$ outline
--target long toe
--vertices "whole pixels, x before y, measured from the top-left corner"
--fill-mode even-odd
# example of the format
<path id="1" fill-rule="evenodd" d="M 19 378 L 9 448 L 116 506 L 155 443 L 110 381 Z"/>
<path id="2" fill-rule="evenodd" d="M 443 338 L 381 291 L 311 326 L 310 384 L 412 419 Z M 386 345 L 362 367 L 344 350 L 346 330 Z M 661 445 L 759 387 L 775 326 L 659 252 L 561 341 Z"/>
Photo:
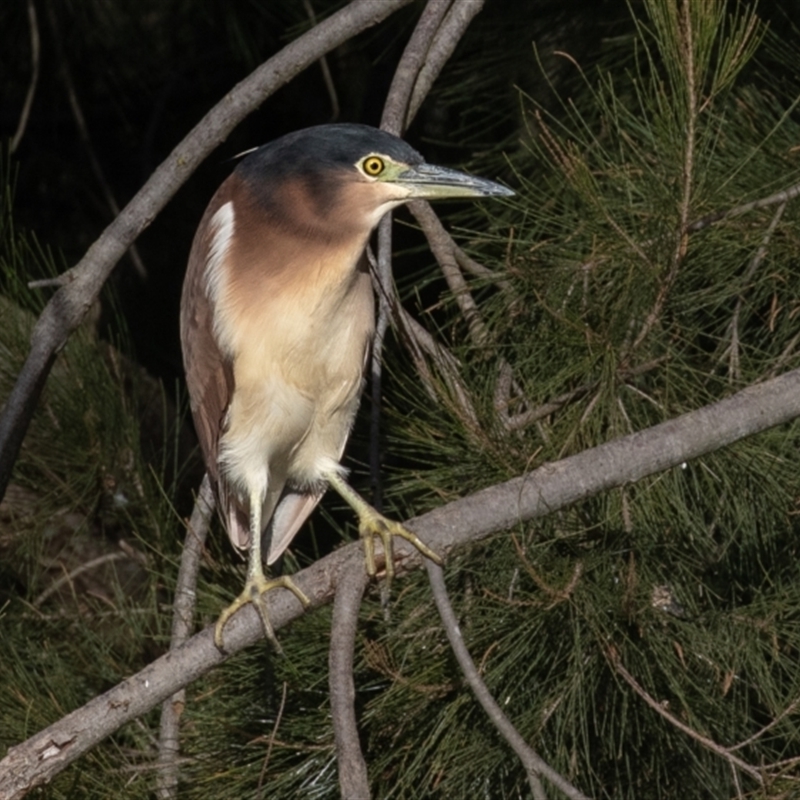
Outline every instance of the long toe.
<path id="1" fill-rule="evenodd" d="M 265 601 L 265 594 L 273 589 L 282 588 L 291 591 L 304 607 L 309 607 L 310 601 L 300 588 L 287 575 L 274 579 L 268 579 L 261 575 L 255 575 L 248 578 L 241 593 L 221 614 L 215 626 L 214 641 L 218 649 L 224 653 L 223 630 L 229 619 L 245 605 L 252 603 L 259 614 L 266 637 L 278 653 L 282 652 L 269 617 Z"/>
<path id="2" fill-rule="evenodd" d="M 365 546 L 365 553 L 367 572 L 373 577 L 376 573 L 374 558 L 374 544 L 373 537 L 380 537 L 383 546 L 385 557 L 387 583 L 391 581 L 395 573 L 392 538 L 397 536 L 409 542 L 424 556 L 441 565 L 443 561 L 441 557 L 413 533 L 400 523 L 389 519 L 370 507 L 368 512 L 360 513 L 360 521 L 359 530 Z"/>

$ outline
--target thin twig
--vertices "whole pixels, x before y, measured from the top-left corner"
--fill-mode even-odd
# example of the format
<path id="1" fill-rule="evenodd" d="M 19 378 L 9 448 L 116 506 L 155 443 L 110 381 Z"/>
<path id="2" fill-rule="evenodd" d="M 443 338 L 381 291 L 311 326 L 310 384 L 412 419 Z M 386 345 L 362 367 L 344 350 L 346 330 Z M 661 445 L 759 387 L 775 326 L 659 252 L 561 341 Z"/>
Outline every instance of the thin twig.
<path id="1" fill-rule="evenodd" d="M 28 281 L 26 285 L 30 289 L 34 289 L 56 287 L 60 287 L 66 285 L 72 280 L 72 276 L 68 273 L 67 273 L 51 278 Z"/>
<path id="2" fill-rule="evenodd" d="M 760 786 L 764 786 L 764 779 L 761 771 L 739 758 L 733 755 L 729 748 L 724 747 L 711 739 L 701 734 L 681 721 L 667 710 L 665 706 L 650 695 L 633 677 L 622 664 L 618 655 L 613 649 L 605 654 L 613 668 L 649 706 L 670 723 L 706 748 L 726 759 L 729 763 L 756 780 Z"/>
<path id="3" fill-rule="evenodd" d="M 547 610 L 551 609 L 562 602 L 569 600 L 583 573 L 583 565 L 582 561 L 576 561 L 572 575 L 564 588 L 560 589 L 547 584 L 530 563 L 515 534 L 512 533 L 511 538 L 515 549 L 526 571 L 539 589 L 552 598 Z"/>
<path id="4" fill-rule="evenodd" d="M 729 353 L 729 380 L 736 381 L 740 380 L 739 357 L 739 319 L 745 298 L 744 293 L 740 291 L 728 330 L 730 337 L 730 344 L 723 355 Z M 743 279 L 743 284 L 745 288 L 765 258 L 769 243 L 780 220 L 788 204 L 784 201 L 777 208 L 757 250 L 751 259 Z"/>
<path id="5" fill-rule="evenodd" d="M 765 377 L 769 379 L 773 378 L 781 372 L 787 363 L 792 357 L 799 341 L 800 343 L 800 331 L 790 339 L 790 340 L 784 348 L 780 355 L 775 361 L 771 368 Z"/>
<path id="6" fill-rule="evenodd" d="M 733 752 L 749 745 L 758 739 L 776 725 L 789 714 L 793 713 L 800 703 L 800 698 L 796 698 L 777 716 L 771 722 L 764 726 L 758 731 L 746 739 L 739 743 L 728 748 L 728 752 Z M 793 762 L 798 759 L 789 759 Z"/>
<path id="7" fill-rule="evenodd" d="M 500 418 L 504 426 L 507 426 L 510 419 L 509 411 L 511 403 L 511 391 L 514 380 L 513 368 L 504 358 L 498 365 L 498 376 L 493 397 L 493 407 L 495 411 Z"/>
<path id="8" fill-rule="evenodd" d="M 508 294 L 512 294 L 513 290 L 510 282 L 498 276 L 495 272 L 471 257 L 454 241 L 452 244 L 455 257 L 461 267 L 475 276 L 484 280 L 495 284 L 501 289 Z"/>
<path id="9" fill-rule="evenodd" d="M 395 311 L 398 323 L 398 330 L 414 360 L 419 374 L 429 388 L 433 398 L 440 402 L 444 401 L 464 424 L 473 436 L 479 436 L 481 429 L 476 412 L 470 398 L 469 392 L 460 376 L 458 360 L 442 345 L 435 340 L 432 335 L 405 310 L 399 306 Z M 436 382 L 425 361 L 424 354 L 428 355 L 444 381 L 450 396 L 446 398 L 437 387 Z"/>
<path id="10" fill-rule="evenodd" d="M 409 209 L 417 220 L 426 236 L 431 250 L 438 264 L 466 322 L 472 341 L 479 346 L 488 344 L 490 337 L 490 333 L 470 292 L 461 270 L 457 254 L 457 246 L 429 204 L 422 201 L 416 201 L 409 204 Z M 502 424 L 508 429 L 509 416 L 508 411 L 510 392 L 514 390 L 524 407 L 530 407 L 530 403 L 525 396 L 523 389 L 513 376 L 513 369 L 502 357 L 499 362 L 500 370 L 498 380 L 498 387 L 495 393 L 495 408 Z"/>
<path id="11" fill-rule="evenodd" d="M 60 35 L 60 27 L 56 18 L 51 0 L 46 0 L 47 12 L 52 34 L 55 42 L 60 64 L 60 72 L 67 92 L 67 96 L 80 139 L 88 157 L 90 166 L 100 187 L 101 192 L 112 217 L 117 217 L 120 213 L 120 208 L 112 189 L 106 178 L 99 160 L 96 155 L 83 111 L 81 107 L 67 58 L 62 46 Z M 135 244 L 131 244 L 129 251 L 129 256 L 139 277 L 143 279 L 147 278 L 147 271 Z"/>
<path id="12" fill-rule="evenodd" d="M 431 251 L 436 259 L 448 285 L 450 292 L 454 297 L 467 324 L 472 341 L 479 346 L 487 343 L 490 337 L 488 330 L 482 318 L 461 271 L 454 252 L 454 242 L 429 204 L 423 201 L 415 201 L 408 204 L 409 209 L 420 225 L 427 238 Z"/>
<path id="13" fill-rule="evenodd" d="M 623 348 L 623 361 L 640 346 L 661 317 L 664 306 L 686 256 L 689 236 L 688 232 L 689 216 L 694 186 L 694 169 L 698 107 L 698 87 L 695 72 L 695 44 L 689 0 L 683 0 L 681 7 L 681 19 L 676 22 L 679 32 L 679 43 L 686 82 L 686 123 L 685 146 L 683 166 L 683 189 L 679 212 L 679 225 L 676 235 L 676 243 L 669 270 L 659 287 L 655 302 L 633 343 L 628 347 Z"/>
<path id="14" fill-rule="evenodd" d="M 525 767 L 535 800 L 545 800 L 546 795 L 539 777 L 544 777 L 571 800 L 590 800 L 586 796 L 546 763 L 526 742 L 500 708 L 482 680 L 465 644 L 453 609 L 448 596 L 441 567 L 430 560 L 425 562 L 435 602 L 449 642 L 461 669 L 475 696 L 500 734 L 519 757 Z"/>
<path id="15" fill-rule="evenodd" d="M 81 574 L 93 570 L 98 567 L 111 562 L 131 559 L 130 554 L 125 552 L 117 552 L 115 551 L 101 556 L 81 564 L 76 567 L 68 573 L 64 574 L 56 580 L 46 589 L 33 600 L 32 606 L 37 609 L 43 602 L 65 584 L 72 584 L 73 580 Z"/>
<path id="16" fill-rule="evenodd" d="M 372 278 L 376 291 L 378 303 L 375 332 L 373 338 L 370 359 L 371 381 L 370 436 L 370 481 L 372 492 L 372 504 L 378 511 L 382 511 L 383 501 L 383 485 L 381 463 L 382 380 L 383 346 L 391 315 L 392 301 L 399 302 L 392 277 L 391 257 L 392 245 L 392 218 L 390 212 L 380 221 L 377 232 L 377 250 L 378 256 L 372 272 Z"/>
<path id="17" fill-rule="evenodd" d="M 392 310 L 401 322 L 400 329 L 408 328 L 409 341 L 408 348 L 416 370 L 428 395 L 435 401 L 438 397 L 435 389 L 433 376 L 428 368 L 423 353 L 433 355 L 440 346 L 426 329 L 415 320 L 399 305 Z M 368 248 L 366 253 L 369 261 L 374 293 L 380 298 L 382 294 L 382 290 L 377 273 L 377 263 L 372 249 Z M 379 432 L 380 415 L 373 415 L 371 420 L 373 424 L 371 431 L 371 441 L 375 441 Z M 457 365 L 456 359 L 443 348 L 442 357 L 452 360 Z M 371 463 L 375 469 L 380 463 L 376 456 L 373 463 L 374 447 L 371 452 Z"/>
<path id="18" fill-rule="evenodd" d="M 463 683 L 459 681 L 450 681 L 446 683 L 431 684 L 421 683 L 415 678 L 408 678 L 392 664 L 386 647 L 375 641 L 366 640 L 365 645 L 365 660 L 370 668 L 390 679 L 394 684 L 401 685 L 414 692 L 428 696 L 443 696 L 460 688 Z"/>
<path id="19" fill-rule="evenodd" d="M 170 650 L 178 649 L 190 636 L 194 626 L 194 615 L 197 577 L 215 501 L 208 473 L 203 478 L 187 528 L 176 585 L 173 603 L 173 614 Z M 181 689 L 163 702 L 161 716 L 158 749 L 157 796 L 162 800 L 171 800 L 177 796 L 179 777 L 180 742 L 179 733 L 180 718 L 185 706 L 185 690 Z"/>
<path id="20" fill-rule="evenodd" d="M 331 629 L 329 659 L 329 681 L 332 719 L 336 748 L 340 790 L 344 800 L 369 800 L 370 794 L 366 762 L 361 750 L 355 710 L 355 688 L 353 672 L 355 637 L 363 594 L 368 582 L 368 577 L 361 556 L 356 556 L 340 574 L 336 589 Z"/>
<path id="21" fill-rule="evenodd" d="M 451 3 L 451 0 L 429 0 L 423 10 L 395 71 L 382 114 L 380 128 L 400 137 L 409 124 L 408 109 L 414 85 L 425 62 L 434 39 Z"/>
<path id="22" fill-rule="evenodd" d="M 686 229 L 687 234 L 696 232 L 724 220 L 740 216 L 750 211 L 781 203 L 787 203 L 800 195 L 800 182 L 771 195 L 765 198 L 758 199 L 724 211 L 713 212 L 688 225 Z"/>
<path id="23" fill-rule="evenodd" d="M 261 771 L 259 777 L 257 788 L 259 798 L 263 798 L 263 782 L 267 772 L 272 751 L 283 714 L 286 702 L 288 683 L 284 681 L 282 687 L 282 694 L 281 701 L 273 728 L 268 740 L 268 745 Z"/>
<path id="24" fill-rule="evenodd" d="M 31 47 L 31 77 L 16 131 L 9 145 L 9 151 L 12 155 L 19 146 L 26 130 L 38 82 L 40 67 L 40 38 L 36 10 L 33 0 L 27 0 L 27 6 L 29 23 Z"/>
<path id="25" fill-rule="evenodd" d="M 556 412 L 568 404 L 594 390 L 601 384 L 599 380 L 579 386 L 570 391 L 556 397 L 552 400 L 542 405 L 512 417 L 508 421 L 507 426 L 508 430 L 517 430 L 525 427 Z M 640 375 L 653 369 L 668 360 L 670 356 L 666 355 L 636 366 L 617 370 L 617 378 L 622 381 L 627 381 L 632 377 Z"/>

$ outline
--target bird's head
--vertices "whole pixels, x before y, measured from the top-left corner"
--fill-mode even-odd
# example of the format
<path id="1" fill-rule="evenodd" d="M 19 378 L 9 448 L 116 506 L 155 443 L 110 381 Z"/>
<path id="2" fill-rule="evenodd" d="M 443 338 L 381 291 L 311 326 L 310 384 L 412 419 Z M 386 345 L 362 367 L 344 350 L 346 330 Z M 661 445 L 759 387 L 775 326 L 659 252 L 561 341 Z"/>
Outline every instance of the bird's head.
<path id="1" fill-rule="evenodd" d="M 407 201 L 418 199 L 430 200 L 514 195 L 512 191 L 497 183 L 448 168 L 428 164 L 419 153 L 401 139 L 386 132 L 369 126 L 352 124 L 330 124 L 308 128 L 287 135 L 253 151 L 237 168 L 239 175 L 256 194 L 262 206 L 291 226 L 296 222 L 307 230 L 309 225 L 345 229 L 355 227 L 371 230 L 386 212 Z"/>

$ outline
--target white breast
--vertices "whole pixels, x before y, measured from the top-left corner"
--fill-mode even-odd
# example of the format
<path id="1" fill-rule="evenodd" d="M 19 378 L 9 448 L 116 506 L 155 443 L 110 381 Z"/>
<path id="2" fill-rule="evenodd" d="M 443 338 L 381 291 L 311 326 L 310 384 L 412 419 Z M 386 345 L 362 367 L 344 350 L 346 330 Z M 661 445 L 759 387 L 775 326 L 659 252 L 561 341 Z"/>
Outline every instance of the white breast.
<path id="1" fill-rule="evenodd" d="M 274 276 L 265 262 L 262 277 L 252 269 L 239 281 L 232 280 L 224 262 L 230 255 L 230 229 L 236 223 L 230 215 L 220 219 L 217 232 L 207 265 L 207 287 L 215 305 L 216 335 L 224 350 L 233 358 L 235 389 L 220 447 L 220 464 L 227 479 L 243 493 L 259 486 L 275 500 L 287 481 L 296 488 L 320 484 L 322 471 L 340 459 L 359 401 L 366 356 L 374 327 L 373 296 L 368 273 L 355 269 L 364 245 L 346 252 L 321 251 L 302 264 L 283 265 L 278 276 Z M 336 264 L 347 269 L 330 269 L 330 256 Z M 287 258 L 291 252 L 284 248 L 282 257 Z"/>

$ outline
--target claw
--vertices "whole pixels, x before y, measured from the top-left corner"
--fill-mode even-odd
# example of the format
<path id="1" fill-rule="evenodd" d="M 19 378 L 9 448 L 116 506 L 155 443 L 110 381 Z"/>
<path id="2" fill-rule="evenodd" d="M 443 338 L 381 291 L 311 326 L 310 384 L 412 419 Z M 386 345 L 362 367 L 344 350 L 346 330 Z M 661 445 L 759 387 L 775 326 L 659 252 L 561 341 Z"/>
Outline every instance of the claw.
<path id="1" fill-rule="evenodd" d="M 242 592 L 221 614 L 215 626 L 214 639 L 215 644 L 221 652 L 226 653 L 223 642 L 223 630 L 230 617 L 246 604 L 252 603 L 258 611 L 266 637 L 278 654 L 282 653 L 282 649 L 278 641 L 268 615 L 267 609 L 264 601 L 264 595 L 269 591 L 279 588 L 289 589 L 306 609 L 310 605 L 310 601 L 289 576 L 283 576 L 273 579 L 268 579 L 262 574 L 253 575 L 249 577 Z"/>
<path id="2" fill-rule="evenodd" d="M 347 483 L 338 471 L 332 470 L 324 475 L 329 483 L 358 515 L 359 521 L 359 533 L 364 543 L 365 557 L 367 573 L 374 578 L 377 572 L 374 554 L 374 537 L 379 537 L 382 542 L 385 555 L 386 583 L 390 584 L 395 572 L 392 543 L 392 537 L 398 536 L 409 542 L 426 557 L 438 564 L 443 564 L 443 559 L 414 534 L 398 522 L 386 518 L 370 505 L 356 492 Z"/>
<path id="3" fill-rule="evenodd" d="M 386 582 L 390 584 L 395 574 L 392 539 L 396 536 L 404 539 L 409 542 L 426 557 L 440 565 L 444 562 L 441 557 L 413 533 L 398 522 L 388 519 L 371 507 L 367 506 L 359 515 L 359 533 L 364 542 L 366 568 L 369 575 L 373 578 L 377 572 L 374 555 L 374 537 L 380 537 L 383 546 L 385 558 Z"/>

